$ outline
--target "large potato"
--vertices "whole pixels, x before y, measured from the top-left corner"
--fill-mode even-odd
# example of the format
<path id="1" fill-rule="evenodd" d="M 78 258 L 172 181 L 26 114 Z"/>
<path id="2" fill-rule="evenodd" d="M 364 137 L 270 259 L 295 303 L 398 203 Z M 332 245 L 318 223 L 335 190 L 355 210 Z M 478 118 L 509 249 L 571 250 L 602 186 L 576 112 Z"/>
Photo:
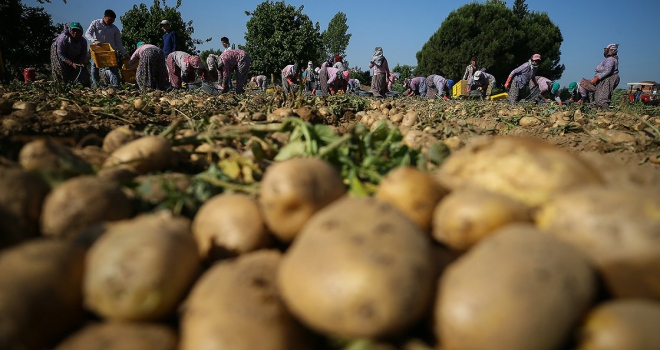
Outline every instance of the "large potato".
<path id="1" fill-rule="evenodd" d="M 640 299 L 616 299 L 598 306 L 588 314 L 580 331 L 578 350 L 636 350 L 657 349 L 660 345 L 660 333 L 658 329 L 660 322 L 660 304 L 656 301 Z"/>
<path id="2" fill-rule="evenodd" d="M 157 136 L 144 136 L 123 145 L 115 150 L 106 160 L 103 167 L 110 169 L 117 168 L 129 170 L 137 174 L 143 174 L 166 169 L 170 163 L 173 156 L 170 143 L 164 138 Z"/>
<path id="3" fill-rule="evenodd" d="M 292 159 L 276 163 L 268 168 L 265 173 L 262 181 L 259 201 L 262 208 L 267 227 L 281 240 L 287 242 L 292 241 L 306 222 L 319 210 L 343 195 L 346 190 L 339 172 L 325 161 L 313 158 L 304 158 L 300 159 Z"/>
<path id="4" fill-rule="evenodd" d="M 83 230 L 93 224 L 104 221 L 113 221 L 129 218 L 133 212 L 131 204 L 119 185 L 112 182 L 107 182 L 95 176 L 80 176 L 66 181 L 53 189 L 46 198 L 43 205 L 43 211 L 41 219 L 41 230 L 44 235 L 59 237 L 74 238 Z"/>
<path id="5" fill-rule="evenodd" d="M 0 349 L 46 349 L 81 321 L 83 316 L 82 297 L 82 282 L 85 253 L 84 249 L 63 240 L 35 239 L 0 252 Z"/>
<path id="6" fill-rule="evenodd" d="M 378 189 L 375 195 L 378 199 L 389 203 L 401 211 L 409 218 L 427 232 L 431 229 L 434 208 L 447 191 L 436 183 L 432 176 L 415 168 L 409 167 L 398 167 L 388 172 L 379 184 Z"/>
<path id="7" fill-rule="evenodd" d="M 88 350 L 92 349 L 107 350 L 177 350 L 177 337 L 175 331 L 164 325 L 144 323 L 132 323 L 108 322 L 88 325 L 71 335 L 58 345 L 54 350 Z"/>
<path id="8" fill-rule="evenodd" d="M 503 194 L 518 200 L 531 206 L 537 206 L 545 202 L 553 195 L 585 185 L 603 183 L 600 175 L 581 159 L 559 148 L 539 140 L 502 136 L 498 137 L 486 137 L 474 140 L 461 150 L 448 157 L 437 173 L 440 183 L 453 190 L 461 188 L 480 188 Z"/>
<path id="9" fill-rule="evenodd" d="M 231 257 L 262 248 L 267 247 L 271 242 L 271 237 L 267 230 L 261 213 L 257 201 L 244 194 L 220 194 L 206 201 L 200 208 L 193 221 L 192 231 L 196 239 L 201 258 L 207 261 L 212 261 L 224 258 Z"/>
<path id="10" fill-rule="evenodd" d="M 326 334 L 353 337 L 378 337 L 403 331 L 421 318 L 430 306 L 435 269 L 431 261 L 431 242 L 427 234 L 390 204 L 371 198 L 357 198 L 345 197 L 330 205 L 315 215 L 305 226 L 285 255 L 278 273 L 278 285 L 285 302 L 293 314 L 313 328 Z"/>
<path id="11" fill-rule="evenodd" d="M 269 350 L 278 350 L 313 349 L 310 334 L 289 313 L 282 302 L 276 284 L 276 275 L 282 257 L 279 252 L 262 250 L 244 255 L 236 259 L 223 261 L 210 268 L 194 286 L 184 304 L 181 325 L 182 340 L 181 350 L 214 349 L 250 350 L 255 349 Z"/>
<path id="12" fill-rule="evenodd" d="M 538 227 L 584 251 L 595 263 L 609 290 L 617 297 L 639 297 L 660 298 L 660 241 L 657 236 L 660 231 L 660 197 L 657 192 L 651 192 L 627 188 L 616 189 L 612 188 L 588 187 L 558 196 L 541 208 L 536 219 Z"/>
<path id="13" fill-rule="evenodd" d="M 140 137 L 134 130 L 127 126 L 122 126 L 112 130 L 104 137 L 103 142 L 102 149 L 107 153 L 111 153 L 122 146 Z"/>
<path id="14" fill-rule="evenodd" d="M 43 201 L 49 190 L 48 185 L 39 177 L 33 174 L 25 172 L 18 168 L 4 168 L 0 167 L 0 249 L 19 242 L 25 239 L 38 235 L 39 231 L 39 218 L 41 214 Z"/>
<path id="15" fill-rule="evenodd" d="M 435 310 L 435 334 L 441 341 L 443 350 L 464 349 L 485 349 L 530 350 L 556 349 L 566 341 L 572 329 L 589 305 L 595 293 L 595 277 L 586 257 L 582 253 L 557 239 L 535 229 L 532 225 L 516 224 L 504 227 L 483 240 L 447 268 L 440 281 Z"/>
<path id="16" fill-rule="evenodd" d="M 31 171 L 39 171 L 51 173 L 65 177 L 69 177 L 84 174 L 89 174 L 93 173 L 92 167 L 85 161 L 76 155 L 67 147 L 55 141 L 48 139 L 39 139 L 25 144 L 21 149 L 19 156 L 19 162 L 24 170 Z"/>
<path id="17" fill-rule="evenodd" d="M 84 283 L 84 295 L 86 307 L 107 319 L 137 321 L 158 320 L 171 315 L 197 275 L 200 263 L 195 242 L 190 231 L 190 222 L 183 218 L 175 218 L 165 213 L 140 216 L 134 219 L 115 223 L 97 240 L 88 253 Z"/>
<path id="18" fill-rule="evenodd" d="M 435 208 L 433 220 L 433 236 L 437 241 L 441 242 L 454 249 L 461 250 L 466 250 L 497 229 L 511 223 L 518 222 L 531 222 L 530 208 L 523 204 L 504 195 L 478 189 L 467 189 L 454 191 L 443 199 Z"/>

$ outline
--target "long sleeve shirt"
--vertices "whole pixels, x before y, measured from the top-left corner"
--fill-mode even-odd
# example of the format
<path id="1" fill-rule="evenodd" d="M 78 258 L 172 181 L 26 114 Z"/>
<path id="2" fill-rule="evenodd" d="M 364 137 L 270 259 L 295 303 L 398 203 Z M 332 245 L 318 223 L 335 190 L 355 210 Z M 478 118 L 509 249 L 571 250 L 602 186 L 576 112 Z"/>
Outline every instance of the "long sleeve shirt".
<path id="1" fill-rule="evenodd" d="M 66 32 L 58 36 L 55 43 L 56 47 L 57 55 L 60 61 L 64 61 L 69 60 L 75 63 L 81 64 L 85 62 L 87 58 L 87 43 L 84 39 L 80 38 L 77 42 Z"/>
<path id="2" fill-rule="evenodd" d="M 476 67 L 469 64 L 466 68 L 464 75 L 462 79 L 464 80 L 468 80 L 472 78 L 472 77 L 476 71 Z"/>
<path id="3" fill-rule="evenodd" d="M 191 55 L 185 52 L 181 51 L 176 51 L 170 54 L 170 55 L 175 66 L 181 70 L 181 75 L 182 81 L 186 83 L 194 81 L 195 77 L 195 71 L 196 69 L 192 67 L 186 62 L 186 58 L 190 57 Z M 209 76 L 208 70 L 205 67 L 201 69 L 202 71 L 202 77 L 203 79 Z"/>
<path id="4" fill-rule="evenodd" d="M 518 83 L 519 88 L 525 87 L 530 81 L 535 80 L 535 76 L 537 68 L 532 67 L 531 62 L 527 62 L 514 69 L 508 76 L 511 77 Z"/>
<path id="5" fill-rule="evenodd" d="M 295 75 L 292 71 L 294 65 L 286 65 L 282 71 L 284 78 L 289 80 L 294 81 L 296 80 L 296 76 Z"/>
<path id="6" fill-rule="evenodd" d="M 90 25 L 85 34 L 85 38 L 91 41 L 98 41 L 102 43 L 106 43 L 110 44 L 113 49 L 119 51 L 123 55 L 127 57 L 129 56 L 127 52 L 123 46 L 121 40 L 121 34 L 118 28 L 114 24 L 106 25 L 101 18 L 96 20 L 92 21 Z"/>
<path id="7" fill-rule="evenodd" d="M 550 92 L 551 87 L 553 83 L 553 81 L 545 77 L 539 76 L 536 77 L 539 86 L 540 92 L 543 94 Z M 532 86 L 529 87 L 532 88 Z"/>
<path id="8" fill-rule="evenodd" d="M 337 78 L 339 70 L 339 69 L 332 67 L 327 67 L 327 77 L 328 75 L 327 85 L 330 85 L 334 83 Z"/>
<path id="9" fill-rule="evenodd" d="M 129 61 L 129 67 L 136 68 L 134 67 L 137 61 L 141 58 L 142 52 L 146 49 L 151 48 L 155 48 L 160 50 L 157 46 L 150 44 L 143 44 L 135 50 Z"/>
<path id="10" fill-rule="evenodd" d="M 223 76 L 229 76 L 234 70 L 238 65 L 239 61 L 241 61 L 246 53 L 242 50 L 228 49 L 223 52 L 220 56 L 220 58 L 223 64 L 222 71 Z"/>
<path id="11" fill-rule="evenodd" d="M 267 77 L 264 75 L 259 75 L 255 77 L 254 76 L 254 80 L 257 84 L 257 85 L 261 87 L 266 81 Z"/>
<path id="12" fill-rule="evenodd" d="M 163 41 L 163 49 L 162 49 L 166 57 L 172 52 L 177 51 L 177 37 L 175 32 L 174 31 L 170 31 L 162 35 Z"/>
<path id="13" fill-rule="evenodd" d="M 386 58 L 383 58 L 383 60 L 380 66 L 378 66 L 372 62 L 370 62 L 369 67 L 374 69 L 373 70 L 373 75 L 383 74 L 387 74 L 390 72 L 388 62 Z"/>
<path id="14" fill-rule="evenodd" d="M 618 66 L 618 59 L 614 57 L 607 57 L 596 67 L 595 71 L 595 75 L 601 80 L 611 75 L 617 74 L 619 73 Z"/>
<path id="15" fill-rule="evenodd" d="M 419 90 L 422 84 L 426 82 L 426 78 L 424 77 L 416 77 L 410 80 L 409 90 L 412 91 L 419 92 Z"/>

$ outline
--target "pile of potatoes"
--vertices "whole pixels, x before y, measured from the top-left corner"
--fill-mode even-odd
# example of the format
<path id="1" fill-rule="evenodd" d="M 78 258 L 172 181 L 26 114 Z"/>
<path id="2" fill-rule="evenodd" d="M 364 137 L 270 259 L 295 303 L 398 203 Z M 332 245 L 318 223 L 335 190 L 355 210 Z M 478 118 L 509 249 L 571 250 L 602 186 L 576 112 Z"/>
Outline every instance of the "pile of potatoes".
<path id="1" fill-rule="evenodd" d="M 508 137 L 477 138 L 449 157 L 437 172 L 430 173 L 409 167 L 396 168 L 385 175 L 373 197 L 355 197 L 347 194 L 344 180 L 331 164 L 314 158 L 291 159 L 267 166 L 258 195 L 226 192 L 208 199 L 191 219 L 162 211 L 141 214 L 133 205 L 130 192 L 120 181 L 170 169 L 177 152 L 166 138 L 142 136 L 124 128 L 108 135 L 95 165 L 61 145 L 48 141 L 25 145 L 16 167 L 0 168 L 0 349 L 252 349 L 336 349 L 359 339 L 364 349 L 648 349 L 660 347 L 660 193 L 651 183 L 621 183 L 586 160 L 540 141 Z M 67 178 L 53 187 L 40 175 L 56 173 Z"/>

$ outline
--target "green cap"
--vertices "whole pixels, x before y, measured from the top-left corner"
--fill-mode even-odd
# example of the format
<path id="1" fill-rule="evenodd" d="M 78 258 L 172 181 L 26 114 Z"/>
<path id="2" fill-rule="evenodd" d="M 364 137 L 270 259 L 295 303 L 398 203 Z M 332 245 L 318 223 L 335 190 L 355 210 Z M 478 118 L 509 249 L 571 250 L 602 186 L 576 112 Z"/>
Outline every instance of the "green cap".
<path id="1" fill-rule="evenodd" d="M 141 41 L 137 43 L 136 48 L 138 48 L 144 44 L 145 44 L 145 43 Z"/>
<path id="2" fill-rule="evenodd" d="M 568 91 L 572 93 L 577 87 L 577 83 L 575 82 L 571 82 L 568 87 Z"/>
<path id="3" fill-rule="evenodd" d="M 559 91 L 560 84 L 558 82 L 554 82 L 551 89 L 551 93 L 553 94 L 557 92 L 558 89 Z"/>
<path id="4" fill-rule="evenodd" d="M 84 30 L 79 22 L 70 22 L 69 26 L 71 30 L 72 29 L 76 29 L 82 31 Z"/>

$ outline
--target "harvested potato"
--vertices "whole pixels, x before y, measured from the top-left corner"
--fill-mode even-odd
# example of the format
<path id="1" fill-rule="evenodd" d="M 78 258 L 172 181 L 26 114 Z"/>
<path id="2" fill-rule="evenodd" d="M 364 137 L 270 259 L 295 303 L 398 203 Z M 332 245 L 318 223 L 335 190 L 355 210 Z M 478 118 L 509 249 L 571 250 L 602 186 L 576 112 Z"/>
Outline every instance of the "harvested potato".
<path id="1" fill-rule="evenodd" d="M 436 183 L 434 179 L 427 173 L 412 167 L 398 167 L 388 172 L 379 184 L 378 189 L 375 195 L 377 199 L 388 202 L 401 211 L 410 219 L 426 232 L 430 231 L 435 206 L 442 197 L 446 195 L 447 191 Z"/>
<path id="2" fill-rule="evenodd" d="M 115 223 L 99 238 L 89 251 L 85 266 L 84 291 L 85 304 L 91 310 L 109 320 L 141 321 L 158 320 L 171 315 L 197 275 L 200 266 L 196 246 L 190 230 L 190 222 L 186 219 L 173 217 L 166 213 L 139 216 L 134 219 Z"/>
<path id="3" fill-rule="evenodd" d="M 278 350 L 313 349 L 310 333 L 299 324 L 287 310 L 281 300 L 276 284 L 276 275 L 282 256 L 278 251 L 262 250 L 213 265 L 194 286 L 182 307 L 181 336 L 181 349 L 228 349 L 239 350 L 266 349 Z"/>
<path id="4" fill-rule="evenodd" d="M 595 277 L 586 257 L 582 253 L 557 239 L 539 231 L 529 224 L 512 224 L 499 230 L 483 240 L 447 268 L 440 280 L 435 309 L 435 336 L 440 339 L 444 350 L 463 349 L 491 349 L 495 343 L 499 349 L 516 350 L 530 350 L 556 349 L 565 342 L 575 324 L 587 309 L 595 293 Z"/>
<path id="5" fill-rule="evenodd" d="M 49 190 L 48 185 L 39 177 L 33 174 L 25 172 L 18 168 L 6 168 L 0 167 L 0 249 L 19 242 L 25 239 L 38 235 L 39 231 L 39 218 L 41 214 L 43 201 Z"/>
<path id="6" fill-rule="evenodd" d="M 210 262 L 224 258 L 237 256 L 241 254 L 267 247 L 271 242 L 271 237 L 267 231 L 264 220 L 259 208 L 257 201 L 244 194 L 219 194 L 208 200 L 201 206 L 192 223 L 192 231 L 195 237 L 201 258 Z"/>
<path id="7" fill-rule="evenodd" d="M 166 173 L 162 174 L 141 175 L 135 178 L 135 180 L 139 185 L 137 188 L 137 192 L 142 200 L 147 202 L 153 205 L 157 205 L 167 200 L 169 192 L 180 193 L 184 192 L 191 185 L 191 177 L 188 175 L 180 173 Z"/>
<path id="8" fill-rule="evenodd" d="M 504 195 L 478 189 L 466 189 L 453 192 L 446 196 L 437 206 L 433 214 L 433 238 L 456 250 L 466 250 L 497 229 L 511 223 L 518 222 L 531 222 L 530 208 L 523 204 Z"/>
<path id="9" fill-rule="evenodd" d="M 302 227 L 312 215 L 333 201 L 344 195 L 346 190 L 339 172 L 329 163 L 319 159 L 311 158 L 303 158 L 299 159 L 292 159 L 276 163 L 267 168 L 262 181 L 259 202 L 262 209 L 267 226 L 280 240 L 287 242 L 292 241 Z"/>
<path id="10" fill-rule="evenodd" d="M 96 222 L 121 220 L 128 218 L 132 215 L 131 203 L 118 184 L 104 181 L 94 176 L 80 176 L 66 181 L 53 189 L 44 200 L 41 222 L 41 230 L 43 235 L 59 237 L 74 238 L 84 229 Z"/>
<path id="11" fill-rule="evenodd" d="M 0 349 L 46 349 L 80 322 L 83 316 L 82 297 L 82 279 L 85 254 L 84 249 L 66 241 L 46 239 L 35 239 L 0 252 Z"/>
<path id="12" fill-rule="evenodd" d="M 48 139 L 40 139 L 28 143 L 23 146 L 19 154 L 19 162 L 24 170 L 31 171 L 35 171 L 54 172 L 66 177 L 76 176 L 82 174 L 89 174 L 93 173 L 92 167 L 86 162 L 75 154 L 67 147 L 55 141 Z"/>
<path id="13" fill-rule="evenodd" d="M 391 205 L 373 198 L 360 198 L 344 197 L 320 211 L 306 224 L 283 258 L 278 275 L 278 286 L 285 302 L 291 312 L 309 326 L 325 334 L 349 337 L 378 337 L 402 332 L 421 318 L 430 306 L 436 268 L 432 263 L 430 238 L 416 225 Z"/>
<path id="14" fill-rule="evenodd" d="M 124 168 L 139 174 L 143 174 L 155 171 L 164 170 L 168 166 L 173 155 L 171 148 L 171 144 L 164 138 L 157 136 L 144 136 L 125 144 L 117 149 L 109 156 L 104 164 L 104 168 Z"/>
<path id="15" fill-rule="evenodd" d="M 54 350 L 87 350 L 91 349 L 114 350 L 177 350 L 177 337 L 175 332 L 169 327 L 159 324 L 137 323 L 108 322 L 88 325 L 71 335 L 58 345 Z"/>
<path id="16" fill-rule="evenodd" d="M 616 299 L 598 306 L 588 314 L 584 323 L 580 330 L 578 350 L 637 350 L 656 349 L 660 343 L 660 332 L 657 331 L 660 324 L 660 303 L 652 300 L 638 299 Z"/>
<path id="17" fill-rule="evenodd" d="M 461 188 L 481 188 L 506 195 L 532 206 L 538 206 L 545 202 L 553 195 L 585 185 L 599 185 L 603 183 L 600 175 L 581 159 L 554 146 L 538 140 L 503 136 L 475 139 L 464 148 L 448 157 L 437 173 L 440 183 L 453 190 Z"/>
<path id="18" fill-rule="evenodd" d="M 104 137 L 102 148 L 106 153 L 111 153 L 127 143 L 128 143 L 140 137 L 138 134 L 128 126 L 124 126 L 113 129 Z"/>
<path id="19" fill-rule="evenodd" d="M 660 244 L 657 235 L 660 230 L 660 199 L 658 193 L 629 188 L 614 188 L 586 187 L 558 196 L 541 208 L 536 218 L 538 227 L 584 251 L 594 262 L 604 279 L 606 286 L 617 297 L 639 297 L 660 298 Z"/>

